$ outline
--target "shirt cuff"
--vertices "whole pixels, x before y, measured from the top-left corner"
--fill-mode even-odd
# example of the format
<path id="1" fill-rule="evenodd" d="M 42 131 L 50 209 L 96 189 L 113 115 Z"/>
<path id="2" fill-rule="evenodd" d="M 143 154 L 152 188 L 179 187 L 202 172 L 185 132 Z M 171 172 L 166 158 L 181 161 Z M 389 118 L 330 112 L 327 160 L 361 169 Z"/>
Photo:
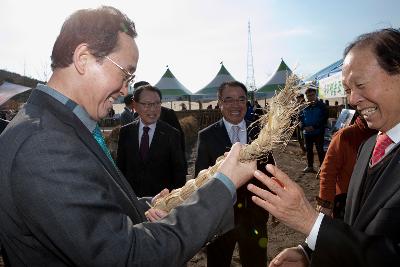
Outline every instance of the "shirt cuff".
<path id="1" fill-rule="evenodd" d="M 305 241 L 310 249 L 314 251 L 319 231 L 324 214 L 320 212 L 312 228 L 310 233 L 306 239 L 306 241 Z"/>
<path id="2" fill-rule="evenodd" d="M 236 202 L 237 197 L 236 194 L 236 188 L 234 184 L 227 176 L 220 172 L 216 172 L 213 177 L 221 181 L 228 189 L 231 194 L 233 203 L 234 205 Z"/>

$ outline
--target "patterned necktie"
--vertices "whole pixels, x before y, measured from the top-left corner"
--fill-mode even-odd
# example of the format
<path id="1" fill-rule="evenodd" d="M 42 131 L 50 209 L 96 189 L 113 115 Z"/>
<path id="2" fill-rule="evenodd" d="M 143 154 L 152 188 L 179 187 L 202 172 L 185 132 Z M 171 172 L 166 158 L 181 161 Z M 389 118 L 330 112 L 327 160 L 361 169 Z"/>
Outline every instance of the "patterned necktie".
<path id="1" fill-rule="evenodd" d="M 390 138 L 386 133 L 381 133 L 383 134 L 378 135 L 377 139 L 373 152 L 371 159 L 371 164 L 374 165 L 384 156 L 386 148 L 393 142 Z"/>
<path id="2" fill-rule="evenodd" d="M 104 138 L 98 125 L 97 124 L 94 130 L 93 129 L 92 135 L 95 139 L 102 149 L 103 151 L 113 164 L 115 165 L 114 160 L 113 160 L 109 150 L 108 149 L 105 142 Z"/>
<path id="3" fill-rule="evenodd" d="M 150 128 L 146 126 L 144 127 L 143 128 L 143 133 L 141 139 L 139 151 L 142 159 L 145 160 L 146 160 L 148 154 L 149 148 L 149 135 L 148 133 L 150 129 Z"/>
<path id="4" fill-rule="evenodd" d="M 232 144 L 237 143 L 235 142 L 240 142 L 239 134 L 240 128 L 239 126 L 235 125 L 233 125 L 231 129 L 232 129 Z"/>

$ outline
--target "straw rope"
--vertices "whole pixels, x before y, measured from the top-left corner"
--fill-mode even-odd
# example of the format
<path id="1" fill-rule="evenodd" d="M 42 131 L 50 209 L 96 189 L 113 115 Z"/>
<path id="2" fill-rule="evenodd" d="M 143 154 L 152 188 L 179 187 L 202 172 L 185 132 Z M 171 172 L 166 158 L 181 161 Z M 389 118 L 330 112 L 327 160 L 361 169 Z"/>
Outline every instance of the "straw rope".
<path id="1" fill-rule="evenodd" d="M 262 162 L 268 155 L 268 153 L 274 150 L 283 150 L 290 139 L 297 125 L 297 115 L 303 106 L 296 101 L 296 96 L 301 88 L 298 78 L 292 75 L 287 78 L 285 86 L 281 91 L 272 98 L 266 113 L 255 123 L 259 124 L 261 128 L 258 138 L 249 144 L 242 147 L 239 156 L 240 162 L 246 162 L 254 160 L 258 160 Z M 153 207 L 168 212 L 175 207 L 179 205 L 185 200 L 194 192 L 208 181 L 216 172 L 225 156 L 221 156 L 216 161 L 215 165 L 201 171 L 195 179 L 189 179 L 183 187 L 173 190 L 166 196 L 156 200 Z"/>

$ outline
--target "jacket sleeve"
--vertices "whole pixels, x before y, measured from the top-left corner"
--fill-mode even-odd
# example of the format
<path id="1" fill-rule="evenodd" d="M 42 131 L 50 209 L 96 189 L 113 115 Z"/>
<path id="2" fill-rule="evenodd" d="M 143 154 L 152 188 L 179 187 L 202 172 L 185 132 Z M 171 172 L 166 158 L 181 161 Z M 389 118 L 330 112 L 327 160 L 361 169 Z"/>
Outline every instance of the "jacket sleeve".
<path id="1" fill-rule="evenodd" d="M 388 267 L 400 266 L 400 246 L 399 242 L 384 236 L 374 235 L 370 235 L 353 229 L 342 221 L 333 219 L 327 216 L 324 216 L 318 235 L 316 246 L 311 259 L 311 266 L 324 266 L 328 267 L 332 266 L 351 267 L 368 267 L 383 266 Z"/>
<path id="2" fill-rule="evenodd" d="M 199 132 L 198 136 L 197 149 L 196 155 L 197 155 L 195 163 L 195 177 L 197 177 L 198 173 L 202 170 L 207 169 L 211 164 L 210 160 L 211 161 L 208 149 L 208 146 L 206 138 L 206 134 L 203 132 Z"/>
<path id="3" fill-rule="evenodd" d="M 10 189 L 15 193 L 15 204 L 21 215 L 22 224 L 29 230 L 24 238 L 33 246 L 44 247 L 46 252 L 50 251 L 59 258 L 63 258 L 67 265 L 76 266 L 181 266 L 198 252 L 200 248 L 216 234 L 221 234 L 233 227 L 233 211 L 231 194 L 224 184 L 216 179 L 212 179 L 180 206 L 171 211 L 169 215 L 157 223 L 139 222 L 127 216 L 123 204 L 127 199 L 123 198 L 120 190 L 102 164 L 79 138 L 72 138 L 70 134 L 47 131 L 46 135 L 37 135 L 25 141 L 15 158 L 10 175 L 14 178 Z"/>

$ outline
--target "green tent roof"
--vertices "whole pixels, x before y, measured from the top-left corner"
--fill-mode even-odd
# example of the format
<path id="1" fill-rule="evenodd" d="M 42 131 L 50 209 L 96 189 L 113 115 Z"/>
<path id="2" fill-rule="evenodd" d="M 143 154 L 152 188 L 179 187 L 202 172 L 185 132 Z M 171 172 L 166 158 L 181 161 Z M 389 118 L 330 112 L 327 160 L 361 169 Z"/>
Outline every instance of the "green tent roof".
<path id="1" fill-rule="evenodd" d="M 192 94 L 186 87 L 179 82 L 170 70 L 168 66 L 166 71 L 159 81 L 154 85 L 158 88 L 159 88 L 162 94 L 163 98 L 163 100 L 171 101 L 180 99 L 183 96 L 187 96 Z"/>
<path id="2" fill-rule="evenodd" d="M 278 90 L 282 89 L 285 85 L 287 77 L 292 73 L 291 69 L 286 64 L 282 58 L 279 66 L 273 75 L 271 75 L 267 82 L 256 91 L 256 92 L 261 93 L 271 92 L 275 93 L 276 90 Z"/>
<path id="3" fill-rule="evenodd" d="M 214 79 L 203 88 L 196 92 L 194 96 L 198 96 L 198 98 L 206 99 L 209 100 L 213 100 L 217 99 L 217 91 L 219 87 L 223 82 L 232 81 L 236 81 L 236 80 L 229 72 L 225 67 L 221 61 L 221 65 L 220 69 Z"/>

